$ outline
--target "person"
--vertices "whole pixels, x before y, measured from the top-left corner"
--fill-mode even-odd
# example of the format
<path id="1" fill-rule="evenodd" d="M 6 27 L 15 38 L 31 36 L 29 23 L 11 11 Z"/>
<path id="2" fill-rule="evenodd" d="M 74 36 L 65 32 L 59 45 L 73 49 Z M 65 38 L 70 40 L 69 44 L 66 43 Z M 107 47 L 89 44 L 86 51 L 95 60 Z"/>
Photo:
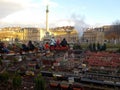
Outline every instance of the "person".
<path id="1" fill-rule="evenodd" d="M 57 39 L 56 44 L 56 46 L 60 47 L 60 39 Z"/>
<path id="2" fill-rule="evenodd" d="M 52 37 L 50 41 L 50 46 L 56 46 L 56 42 L 54 37 Z"/>
<path id="3" fill-rule="evenodd" d="M 39 50 L 43 51 L 44 50 L 44 46 L 42 42 L 40 42 L 39 45 Z"/>
<path id="4" fill-rule="evenodd" d="M 3 42 L 3 47 L 2 48 L 3 52 L 8 54 L 10 52 L 9 49 L 8 49 L 6 44 L 4 43 Z"/>
<path id="5" fill-rule="evenodd" d="M 29 51 L 28 47 L 24 44 L 22 44 L 22 50 L 25 52 Z"/>
<path id="6" fill-rule="evenodd" d="M 17 45 L 13 43 L 12 46 L 14 53 L 16 53 L 20 52 L 20 48 L 18 47 L 17 46 Z"/>
<path id="7" fill-rule="evenodd" d="M 45 47 L 44 45 L 45 50 L 49 50 L 50 47 L 48 42 L 46 42 Z"/>
<path id="8" fill-rule="evenodd" d="M 32 51 L 36 48 L 35 47 L 32 42 L 33 41 L 29 41 L 28 43 L 28 47 L 30 51 Z"/>
<path id="9" fill-rule="evenodd" d="M 60 45 L 63 47 L 66 47 L 68 44 L 65 38 L 61 41 Z"/>
<path id="10" fill-rule="evenodd" d="M 3 48 L 3 42 L 0 42 L 0 53 L 4 53 Z"/>

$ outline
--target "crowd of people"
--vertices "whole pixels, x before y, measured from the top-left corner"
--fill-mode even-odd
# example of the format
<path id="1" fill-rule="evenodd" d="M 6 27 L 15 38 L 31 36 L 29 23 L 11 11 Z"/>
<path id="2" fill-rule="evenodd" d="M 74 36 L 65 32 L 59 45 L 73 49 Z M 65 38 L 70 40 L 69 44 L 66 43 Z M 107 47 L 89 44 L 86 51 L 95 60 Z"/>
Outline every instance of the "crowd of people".
<path id="1" fill-rule="evenodd" d="M 23 52 L 35 51 L 42 50 L 53 50 L 54 47 L 54 49 L 60 47 L 58 48 L 64 47 L 68 47 L 68 43 L 66 39 L 64 38 L 61 42 L 58 38 L 56 41 L 54 37 L 52 37 L 49 42 L 41 41 L 43 42 L 35 42 L 31 41 L 31 40 L 26 43 L 21 42 L 23 43 L 16 42 L 14 43 L 9 43 L 7 44 L 3 42 L 0 42 L 0 53 L 7 53 L 7 54 L 11 52 L 12 50 L 14 53 Z"/>
<path id="2" fill-rule="evenodd" d="M 61 42 L 58 38 L 56 41 L 54 37 L 52 37 L 50 41 L 51 42 L 46 42 L 45 45 L 45 49 L 49 49 L 52 50 L 63 47 L 68 47 L 69 46 L 67 40 L 64 38 Z"/>

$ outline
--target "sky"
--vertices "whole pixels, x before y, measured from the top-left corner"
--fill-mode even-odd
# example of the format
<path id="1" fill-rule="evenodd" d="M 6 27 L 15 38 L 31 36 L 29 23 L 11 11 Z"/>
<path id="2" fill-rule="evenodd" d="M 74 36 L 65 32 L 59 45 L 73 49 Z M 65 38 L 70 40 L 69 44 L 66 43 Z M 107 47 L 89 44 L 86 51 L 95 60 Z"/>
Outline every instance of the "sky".
<path id="1" fill-rule="evenodd" d="M 45 27 L 46 15 L 46 6 L 48 3 L 49 7 L 49 25 L 50 27 L 54 27 L 69 26 L 67 25 L 74 26 L 79 31 L 80 31 L 87 27 L 93 27 L 107 25 L 111 24 L 117 20 L 119 20 L 120 18 L 120 0 L 0 0 L 0 27 L 4 27 L 9 26 L 11 27 L 16 26 L 31 27 L 29 26 L 35 27 L 39 27 L 43 28 Z"/>

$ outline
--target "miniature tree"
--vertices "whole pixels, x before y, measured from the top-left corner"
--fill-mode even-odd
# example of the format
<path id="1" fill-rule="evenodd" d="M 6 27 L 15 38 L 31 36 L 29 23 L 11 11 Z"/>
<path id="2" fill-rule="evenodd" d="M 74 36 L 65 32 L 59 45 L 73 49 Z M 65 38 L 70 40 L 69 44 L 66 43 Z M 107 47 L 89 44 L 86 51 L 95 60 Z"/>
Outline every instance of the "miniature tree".
<path id="1" fill-rule="evenodd" d="M 96 45 L 97 44 L 93 43 L 93 51 L 96 51 Z"/>
<path id="2" fill-rule="evenodd" d="M 2 67 L 2 60 L 0 56 L 0 64 Z"/>
<path id="3" fill-rule="evenodd" d="M 18 61 L 16 57 L 15 58 L 14 56 L 13 62 L 14 66 Z"/>
<path id="4" fill-rule="evenodd" d="M 35 90 L 45 90 L 45 82 L 41 74 L 39 74 L 35 79 Z"/>
<path id="5" fill-rule="evenodd" d="M 10 79 L 9 74 L 9 73 L 5 71 L 1 73 L 0 74 L 0 90 L 4 90 L 3 89 L 4 88 L 6 90 L 8 90 L 9 86 L 10 86 L 9 81 L 9 77 Z M 2 89 L 1 89 L 1 88 L 2 88 Z"/>
<path id="6" fill-rule="evenodd" d="M 106 49 L 106 44 L 104 43 L 102 47 L 102 49 L 104 52 L 107 48 Z"/>
<path id="7" fill-rule="evenodd" d="M 120 53 L 120 48 L 116 51 L 119 53 Z"/>
<path id="8" fill-rule="evenodd" d="M 98 52 L 100 49 L 100 45 L 101 44 L 97 43 L 97 48 Z"/>
<path id="9" fill-rule="evenodd" d="M 80 44 L 74 44 L 73 49 L 75 50 L 80 49 L 81 51 L 82 48 Z"/>
<path id="10" fill-rule="evenodd" d="M 14 90 L 18 90 L 20 87 L 22 83 L 22 80 L 20 75 L 15 75 L 13 78 L 12 82 Z"/>
<path id="11" fill-rule="evenodd" d="M 91 43 L 90 43 L 88 47 L 90 51 L 93 51 L 93 47 Z"/>
<path id="12" fill-rule="evenodd" d="M 9 78 L 9 76 L 8 72 L 4 72 L 0 74 L 0 82 L 4 83 L 8 83 L 7 82 Z"/>

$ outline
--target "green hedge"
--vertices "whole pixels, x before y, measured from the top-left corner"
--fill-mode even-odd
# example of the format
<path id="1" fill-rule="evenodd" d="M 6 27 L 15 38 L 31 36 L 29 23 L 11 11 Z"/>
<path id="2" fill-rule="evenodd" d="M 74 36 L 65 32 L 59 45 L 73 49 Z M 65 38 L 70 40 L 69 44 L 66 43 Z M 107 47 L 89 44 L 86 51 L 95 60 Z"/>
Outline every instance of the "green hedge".
<path id="1" fill-rule="evenodd" d="M 117 45 L 108 43 L 106 44 L 107 46 L 107 48 L 120 48 L 120 44 L 115 44 Z"/>

